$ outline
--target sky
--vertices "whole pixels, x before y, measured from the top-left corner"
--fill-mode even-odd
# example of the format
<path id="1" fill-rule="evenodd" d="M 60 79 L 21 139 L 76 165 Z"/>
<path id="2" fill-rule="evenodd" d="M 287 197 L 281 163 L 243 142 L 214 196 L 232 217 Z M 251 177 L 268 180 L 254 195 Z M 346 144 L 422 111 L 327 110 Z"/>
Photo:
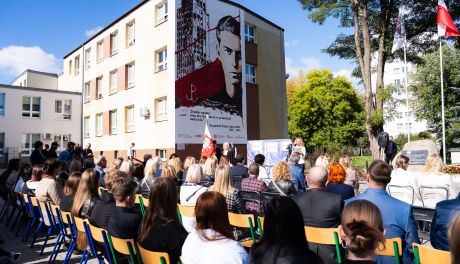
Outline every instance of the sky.
<path id="1" fill-rule="evenodd" d="M 8 84 L 27 68 L 43 71 L 58 73 L 62 73 L 62 58 L 100 29 L 136 5 L 141 0 L 20 0 L 1 0 L 0 5 L 0 83 Z M 317 68 L 325 68 L 338 75 L 349 77 L 354 66 L 352 62 L 329 56 L 320 50 L 327 48 L 339 33 L 350 33 L 350 29 L 339 28 L 337 20 L 329 20 L 323 25 L 314 24 L 307 17 L 308 13 L 303 10 L 297 0 L 234 0 L 285 29 L 285 45 L 286 67 L 287 72 L 291 77 L 297 75 L 300 70 L 306 71 Z M 351 80 L 356 84 L 357 80 Z"/>

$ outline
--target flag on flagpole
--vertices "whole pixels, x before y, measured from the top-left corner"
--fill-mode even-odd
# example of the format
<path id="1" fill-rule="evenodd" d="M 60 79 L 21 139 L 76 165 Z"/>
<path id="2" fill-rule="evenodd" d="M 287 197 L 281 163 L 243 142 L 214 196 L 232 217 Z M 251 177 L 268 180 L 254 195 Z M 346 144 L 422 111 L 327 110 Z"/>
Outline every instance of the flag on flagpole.
<path id="1" fill-rule="evenodd" d="M 440 37 L 446 36 L 449 37 L 456 36 L 460 36 L 460 35 L 450 15 L 444 0 L 438 0 L 438 11 L 437 15 L 438 35 Z"/>
<path id="2" fill-rule="evenodd" d="M 201 153 L 202 158 L 203 157 L 208 157 L 215 156 L 216 154 L 216 150 L 211 134 L 209 130 L 208 124 L 206 121 L 204 136 L 203 141 L 203 145 Z"/>
<path id="3" fill-rule="evenodd" d="M 400 6 L 398 17 L 396 25 L 393 43 L 392 52 L 393 53 L 397 50 L 404 47 L 406 44 L 406 34 L 404 20 L 405 10 L 404 6 Z"/>

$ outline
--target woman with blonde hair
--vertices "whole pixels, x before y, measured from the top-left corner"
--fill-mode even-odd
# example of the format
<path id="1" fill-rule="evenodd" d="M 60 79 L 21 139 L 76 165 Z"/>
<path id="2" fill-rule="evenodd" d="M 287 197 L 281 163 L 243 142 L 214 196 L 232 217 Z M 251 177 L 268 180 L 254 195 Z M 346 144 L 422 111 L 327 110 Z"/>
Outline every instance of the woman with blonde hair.
<path id="1" fill-rule="evenodd" d="M 184 171 L 183 169 L 183 175 L 184 181 L 186 176 L 187 175 L 187 171 L 188 169 L 191 165 L 196 163 L 196 161 L 195 157 L 191 156 L 187 156 L 184 162 L 183 167 Z"/>
<path id="2" fill-rule="evenodd" d="M 91 169 L 86 169 L 83 173 L 80 180 L 75 196 L 71 212 L 72 215 L 85 218 L 89 218 L 95 205 L 100 199 L 98 191 L 99 185 L 99 174 L 95 171 Z"/>
<path id="3" fill-rule="evenodd" d="M 448 233 L 449 241 L 449 250 L 451 253 L 451 263 L 454 264 L 460 263 L 460 213 L 456 213 L 458 214 L 452 219 Z"/>
<path id="4" fill-rule="evenodd" d="M 417 206 L 423 206 L 421 199 L 420 193 L 418 190 L 417 184 L 415 178 L 414 172 L 407 171 L 409 164 L 409 157 L 404 155 L 400 155 L 395 158 L 394 163 L 394 168 L 391 174 L 391 180 L 387 187 L 387 192 L 391 194 L 391 196 L 409 204 Z M 392 186 L 407 186 L 411 187 L 414 191 L 413 198 L 408 195 L 402 188 L 394 187 Z"/>
<path id="5" fill-rule="evenodd" d="M 160 169 L 161 161 L 159 157 L 156 157 L 149 159 L 146 164 L 144 170 L 144 177 L 141 182 L 141 192 L 143 196 L 143 197 L 148 198 L 149 196 L 150 190 L 154 181 L 158 178 L 157 174 Z"/>
<path id="6" fill-rule="evenodd" d="M 272 180 L 268 186 L 268 191 L 271 192 L 279 193 L 284 196 L 289 196 L 297 193 L 297 192 L 291 178 L 290 169 L 289 165 L 285 161 L 280 161 L 273 166 L 272 171 Z"/>
<path id="7" fill-rule="evenodd" d="M 214 182 L 215 172 L 218 163 L 218 159 L 214 156 L 210 157 L 209 157 L 204 164 L 203 168 L 203 172 L 205 179 L 203 180 L 210 182 Z"/>
<path id="8" fill-rule="evenodd" d="M 214 191 L 222 194 L 226 199 L 228 210 L 229 212 L 238 213 L 243 213 L 243 203 L 240 197 L 239 197 L 237 189 L 234 188 L 232 184 L 232 179 L 229 165 L 219 165 L 215 172 L 215 180 L 214 185 L 210 187 L 210 191 Z"/>
<path id="9" fill-rule="evenodd" d="M 178 180 L 176 171 L 173 166 L 169 165 L 166 165 L 163 169 L 161 175 L 161 177 L 168 178 L 176 182 L 177 185 L 178 181 Z"/>
<path id="10" fill-rule="evenodd" d="M 133 175 L 134 169 L 134 165 L 132 161 L 130 160 L 126 160 L 121 163 L 119 170 L 124 172 L 128 174 L 129 177 L 132 177 Z"/>
<path id="11" fill-rule="evenodd" d="M 120 157 L 116 158 L 114 161 L 113 159 L 112 165 L 112 169 L 118 170 L 123 162 L 123 158 Z"/>
<path id="12" fill-rule="evenodd" d="M 344 183 L 349 185 L 352 186 L 356 191 L 358 188 L 359 182 L 359 178 L 356 171 L 351 166 L 351 160 L 349 156 L 345 154 L 339 158 L 339 164 L 345 169 L 346 173 L 346 179 L 345 179 Z"/>
<path id="13" fill-rule="evenodd" d="M 300 157 L 299 163 L 297 164 L 301 164 L 303 168 L 305 160 L 304 162 L 304 160 L 306 155 L 306 148 L 305 148 L 303 139 L 299 137 L 297 137 L 294 142 L 294 146 L 292 150 L 293 153 L 298 153 Z"/>
<path id="14" fill-rule="evenodd" d="M 423 193 L 423 188 L 421 189 L 419 188 L 424 186 L 429 187 L 442 187 L 448 189 L 448 194 L 447 199 L 452 199 L 456 198 L 458 194 L 458 190 L 455 185 L 453 181 L 452 176 L 443 172 L 445 165 L 441 158 L 438 154 L 431 154 L 427 159 L 425 165 L 425 169 L 423 174 L 419 175 L 416 180 L 418 189 Z M 435 208 L 435 202 L 428 204 L 424 204 L 425 207 Z"/>
<path id="15" fill-rule="evenodd" d="M 176 179 L 178 180 L 182 180 L 183 176 L 183 168 L 182 163 L 179 157 L 175 157 L 171 159 L 167 162 L 167 165 L 171 166 L 174 170 L 176 174 Z"/>
<path id="16" fill-rule="evenodd" d="M 375 250 L 385 242 L 382 216 L 377 206 L 366 200 L 357 200 L 348 204 L 343 211 L 339 233 L 342 239 L 342 245 L 347 251 L 346 257 L 347 257 L 343 264 L 358 263 L 375 263 L 376 257 Z"/>
<path id="17" fill-rule="evenodd" d="M 204 177 L 201 165 L 197 164 L 192 164 L 188 169 L 186 177 L 186 181 L 184 183 L 180 188 L 179 196 L 181 205 L 190 206 L 195 206 L 197 200 L 200 195 L 209 189 L 204 185 L 202 183 Z M 196 223 L 194 217 L 182 216 L 182 223 L 185 229 L 189 232 L 193 231 L 194 227 Z"/>

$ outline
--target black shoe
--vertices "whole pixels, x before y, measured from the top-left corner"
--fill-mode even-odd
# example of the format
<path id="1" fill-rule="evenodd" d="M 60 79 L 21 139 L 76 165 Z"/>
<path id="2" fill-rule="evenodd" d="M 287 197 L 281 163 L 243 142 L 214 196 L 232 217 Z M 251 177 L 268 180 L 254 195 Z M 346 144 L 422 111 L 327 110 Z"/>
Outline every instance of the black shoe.
<path id="1" fill-rule="evenodd" d="M 13 260 L 17 260 L 21 255 L 21 253 L 19 252 L 11 252 L 10 255 L 11 253 L 11 257 Z"/>

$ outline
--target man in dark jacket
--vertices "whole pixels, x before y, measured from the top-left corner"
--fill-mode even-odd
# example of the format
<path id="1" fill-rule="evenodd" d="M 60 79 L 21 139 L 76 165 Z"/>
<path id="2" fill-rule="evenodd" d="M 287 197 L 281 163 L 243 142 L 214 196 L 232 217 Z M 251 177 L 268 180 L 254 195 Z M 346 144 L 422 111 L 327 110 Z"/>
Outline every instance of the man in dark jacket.
<path id="1" fill-rule="evenodd" d="M 397 146 L 395 142 L 393 141 L 393 137 L 391 136 L 389 136 L 389 140 L 386 147 L 385 148 L 385 162 L 391 164 L 394 158 L 397 153 Z"/>
<path id="2" fill-rule="evenodd" d="M 310 188 L 310 189 L 305 192 L 295 195 L 293 198 L 301 210 L 305 226 L 324 228 L 336 228 L 340 223 L 341 219 L 341 215 L 343 208 L 343 204 L 341 196 L 336 194 L 330 193 L 324 191 L 328 177 L 327 170 L 323 167 L 316 166 L 310 169 L 307 178 L 307 182 Z M 337 263 L 337 258 L 335 248 L 334 246 L 313 244 L 315 243 L 309 243 L 309 248 L 322 259 L 324 263 Z"/>
<path id="3" fill-rule="evenodd" d="M 58 156 L 56 151 L 59 146 L 58 142 L 53 142 L 52 141 L 51 146 L 47 153 L 47 158 L 52 158 L 57 159 Z"/>
<path id="4" fill-rule="evenodd" d="M 435 213 L 431 224 L 430 235 L 430 241 L 433 248 L 446 251 L 449 251 L 449 247 L 447 233 L 449 226 L 449 224 L 453 217 L 459 212 L 460 208 L 460 195 L 455 199 L 442 201 L 436 204 Z"/>
<path id="5" fill-rule="evenodd" d="M 46 158 L 43 154 L 43 142 L 39 141 L 36 141 L 34 144 L 34 149 L 30 157 L 31 165 L 33 166 L 38 164 L 42 164 L 45 162 Z"/>

